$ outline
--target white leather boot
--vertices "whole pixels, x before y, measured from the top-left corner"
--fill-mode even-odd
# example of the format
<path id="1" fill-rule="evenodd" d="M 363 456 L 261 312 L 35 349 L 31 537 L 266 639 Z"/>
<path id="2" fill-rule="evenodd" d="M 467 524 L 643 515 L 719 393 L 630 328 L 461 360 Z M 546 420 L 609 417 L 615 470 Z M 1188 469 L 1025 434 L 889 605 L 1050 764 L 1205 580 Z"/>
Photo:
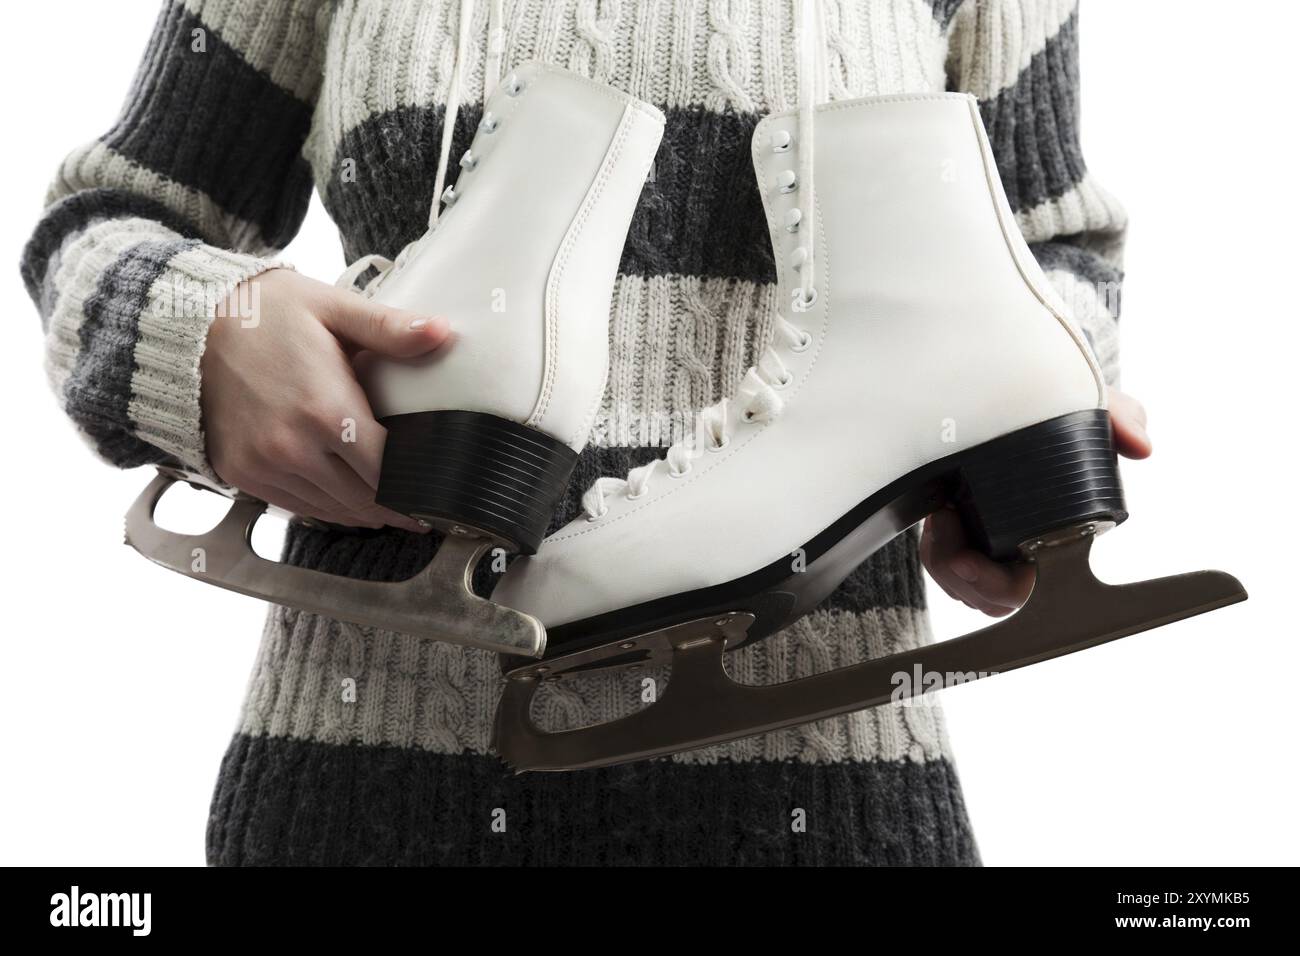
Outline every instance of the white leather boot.
<path id="1" fill-rule="evenodd" d="M 603 393 L 608 363 L 608 322 L 613 283 L 632 214 L 660 140 L 664 120 L 659 111 L 611 88 L 536 62 L 514 71 L 492 97 L 437 228 L 407 250 L 367 291 L 387 305 L 416 310 L 435 302 L 440 312 L 456 317 L 453 345 L 415 360 L 382 359 L 358 370 L 375 413 L 389 432 L 377 502 L 402 513 L 427 519 L 440 528 L 494 538 L 529 554 L 537 548 L 589 433 Z"/>
<path id="2" fill-rule="evenodd" d="M 569 630 L 556 627 L 733 581 L 804 554 L 813 566 L 822 549 L 816 539 L 878 491 L 921 467 L 1043 422 L 1078 412 L 1081 429 L 1099 429 L 1099 446 L 1108 453 L 1104 383 L 1083 339 L 1071 326 L 1018 231 L 1003 195 L 972 97 L 955 94 L 869 99 L 817 108 L 814 216 L 810 221 L 793 221 L 801 212 L 795 113 L 767 116 L 753 133 L 753 159 L 777 263 L 780 300 L 792 305 L 776 322 L 771 344 L 731 399 L 705 412 L 695 442 L 672 447 L 664 459 L 632 472 L 626 481 L 602 478 L 583 500 L 588 513 L 548 539 L 540 557 L 512 568 L 496 590 L 497 599 L 535 614 L 547 624 L 553 644 Z M 1120 518 L 1124 512 L 1117 478 L 1097 489 L 1098 517 Z M 805 290 L 800 271 L 812 269 L 814 280 Z M 625 580 L 609 581 L 619 568 L 629 569 Z"/>
<path id="3" fill-rule="evenodd" d="M 493 90 L 455 187 L 443 193 L 444 212 L 431 214 L 431 229 L 391 262 L 368 256 L 346 272 L 343 285 L 373 264 L 382 270 L 362 293 L 387 305 L 454 316 L 454 339 L 431 355 L 410 361 L 377 359 L 357 369 L 377 417 L 388 431 L 377 501 L 394 510 L 426 521 L 448 533 L 433 562 L 414 579 L 393 583 L 364 582 L 264 561 L 247 546 L 252 525 L 266 508 L 260 501 L 240 500 L 218 528 L 201 537 L 171 534 L 152 522 L 153 507 L 176 475 L 160 475 L 128 514 L 127 541 L 153 560 L 209 583 L 348 621 L 513 653 L 540 654 L 546 637 L 537 620 L 474 597 L 467 579 L 488 547 L 534 552 L 564 491 L 601 400 L 608 365 L 608 323 L 613 284 L 631 218 L 660 141 L 664 119 L 657 109 L 621 92 L 550 65 L 531 63 L 518 67 Z M 205 570 L 193 571 L 192 550 L 205 551 Z"/>
<path id="4" fill-rule="evenodd" d="M 1100 370 L 1027 248 L 1008 206 L 973 97 L 955 93 L 861 99 L 766 117 L 753 133 L 753 163 L 770 229 L 784 311 L 757 366 L 747 373 L 736 396 L 704 412 L 695 440 L 621 479 L 601 478 L 584 499 L 587 513 L 546 540 L 538 554 L 513 564 L 493 599 L 541 618 L 549 632 L 547 658 L 540 663 L 514 660 L 497 722 L 496 746 L 520 770 L 600 765 L 697 747 L 878 704 L 896 695 L 895 675 L 919 665 L 943 672 L 1002 671 L 1244 598 L 1237 581 L 1216 572 L 1107 590 L 1087 573 L 1086 548 L 1093 532 L 1126 519 Z M 1021 613 L 986 632 L 800 681 L 768 687 L 735 684 L 723 672 L 722 653 L 785 627 L 820 603 L 871 552 L 948 501 L 957 503 L 975 545 L 997 559 L 1034 555 L 1041 565 L 1035 596 Z M 658 703 L 619 721 L 555 735 L 538 732 L 527 711 L 540 680 L 653 661 L 672 661 L 672 679 Z M 1047 553 L 1066 566 L 1054 595 L 1046 585 Z"/>

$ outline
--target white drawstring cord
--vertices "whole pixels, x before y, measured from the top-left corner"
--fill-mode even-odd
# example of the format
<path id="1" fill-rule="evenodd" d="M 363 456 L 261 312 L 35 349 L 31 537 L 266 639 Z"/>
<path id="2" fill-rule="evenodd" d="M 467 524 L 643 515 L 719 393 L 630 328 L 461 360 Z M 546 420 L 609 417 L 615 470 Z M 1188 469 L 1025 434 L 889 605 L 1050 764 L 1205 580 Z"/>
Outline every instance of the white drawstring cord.
<path id="1" fill-rule="evenodd" d="M 452 72 L 450 79 L 444 113 L 444 120 L 433 194 L 428 220 L 430 229 L 435 225 L 439 216 L 449 158 L 459 105 L 474 0 L 461 0 L 459 11 L 458 36 Z"/>
<path id="2" fill-rule="evenodd" d="M 650 480 L 660 464 L 664 464 L 671 479 L 687 474 L 701 446 L 714 451 L 726 447 L 736 426 L 731 407 L 740 407 L 743 422 L 766 422 L 779 415 L 784 404 L 778 392 L 792 380 L 776 349 L 778 345 L 800 353 L 811 344 L 811 336 L 777 312 L 773 341 L 763 352 L 757 364 L 746 372 L 735 397 L 706 408 L 698 415 L 696 434 L 690 441 L 678 441 L 669 448 L 665 458 L 631 470 L 626 478 L 600 477 L 581 498 L 588 520 L 596 521 L 608 511 L 608 496 L 622 492 L 630 501 L 641 497 L 648 489 Z M 794 311 L 803 311 L 815 301 L 814 238 L 814 137 L 813 130 L 820 48 L 822 44 L 817 0 L 795 0 L 795 37 L 798 66 L 798 125 L 797 130 L 799 158 L 797 174 L 787 174 L 783 189 L 799 192 L 798 210 L 787 228 L 807 238 L 795 252 L 792 265 L 799 273 L 799 300 Z"/>
<path id="3" fill-rule="evenodd" d="M 393 267 L 393 261 L 379 254 L 368 254 L 357 259 L 344 271 L 335 284 L 339 288 L 350 289 L 361 275 L 372 267 L 376 268 L 381 274 Z"/>
<path id="4" fill-rule="evenodd" d="M 461 89 L 469 55 L 469 42 L 474 0 L 461 0 L 455 56 L 446 102 L 434 193 L 428 218 L 428 228 L 433 229 L 437 222 L 444 196 L 444 187 L 461 96 Z M 490 0 L 483 101 L 484 107 L 500 80 L 505 32 L 501 25 L 503 18 L 503 0 Z M 359 277 L 373 266 L 381 274 L 367 286 L 367 292 L 375 292 L 383 278 L 402 266 L 416 241 L 406 246 L 393 261 L 379 254 L 369 254 L 354 261 L 337 280 L 336 285 L 343 288 L 352 288 Z M 473 162 L 468 151 L 460 165 L 472 168 Z"/>
<path id="5" fill-rule="evenodd" d="M 460 105 L 462 84 L 469 57 L 470 30 L 475 0 L 461 0 L 458 27 L 458 36 L 453 70 L 449 85 L 433 196 L 428 219 L 428 226 L 432 229 L 438 220 L 445 190 L 445 183 L 455 125 Z M 483 97 L 484 107 L 499 81 L 504 48 L 503 0 L 491 0 L 489 7 L 488 35 Z"/>
<path id="6" fill-rule="evenodd" d="M 505 32 L 501 25 L 503 21 L 503 0 L 491 0 L 490 4 L 484 86 L 484 103 L 490 97 L 500 79 L 505 45 Z"/>

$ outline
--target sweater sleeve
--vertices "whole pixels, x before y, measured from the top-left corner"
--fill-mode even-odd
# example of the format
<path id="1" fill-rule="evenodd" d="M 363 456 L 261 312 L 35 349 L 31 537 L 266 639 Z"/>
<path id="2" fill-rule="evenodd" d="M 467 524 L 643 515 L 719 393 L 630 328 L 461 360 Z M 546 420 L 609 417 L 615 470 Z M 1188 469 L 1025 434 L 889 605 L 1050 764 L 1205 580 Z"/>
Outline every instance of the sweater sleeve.
<path id="1" fill-rule="evenodd" d="M 242 281 L 280 264 L 271 258 L 299 229 L 311 196 L 311 174 L 302 154 L 320 78 L 329 0 L 170 0 L 164 4 L 119 119 L 106 134 L 67 155 L 47 193 L 44 212 L 22 255 L 21 272 L 44 327 L 46 375 L 63 409 L 98 455 L 120 467 L 167 461 L 184 463 L 215 478 L 205 454 L 200 411 L 199 366 L 215 307 Z"/>
<path id="2" fill-rule="evenodd" d="M 1078 0 L 961 0 L 952 18 L 947 69 L 950 87 L 976 96 L 1007 196 L 1029 246 L 1093 349 L 1108 383 L 1118 381 L 1118 320 L 1126 214 L 1120 204 L 1093 179 L 1083 160 L 1079 136 Z"/>

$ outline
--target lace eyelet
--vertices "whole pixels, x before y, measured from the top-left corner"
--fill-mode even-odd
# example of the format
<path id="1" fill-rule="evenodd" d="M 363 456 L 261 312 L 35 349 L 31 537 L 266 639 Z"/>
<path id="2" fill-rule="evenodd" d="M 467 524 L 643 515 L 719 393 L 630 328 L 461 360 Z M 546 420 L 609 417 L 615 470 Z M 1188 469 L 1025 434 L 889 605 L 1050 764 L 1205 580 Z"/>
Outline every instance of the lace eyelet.
<path id="1" fill-rule="evenodd" d="M 747 410 L 742 413 L 742 420 L 747 423 L 753 423 L 756 417 L 752 411 Z"/>
<path id="2" fill-rule="evenodd" d="M 586 519 L 589 523 L 593 523 L 598 521 L 607 513 L 608 509 L 605 511 L 595 515 L 591 514 L 587 515 Z"/>
<path id="3" fill-rule="evenodd" d="M 454 186 L 447 186 L 440 197 L 443 204 L 448 207 L 452 206 L 456 202 L 457 196 Z"/>
<path id="4" fill-rule="evenodd" d="M 488 134 L 494 133 L 499 128 L 499 121 L 491 112 L 485 113 L 478 127 L 479 131 Z"/>
<path id="5" fill-rule="evenodd" d="M 691 469 L 689 466 L 679 472 L 675 471 L 670 468 L 668 470 L 669 477 L 673 479 L 680 479 L 690 473 Z"/>
<path id="6" fill-rule="evenodd" d="M 783 379 L 773 384 L 773 387 L 779 390 L 782 390 L 788 387 L 792 384 L 794 379 L 792 375 L 787 374 Z"/>
<path id="7" fill-rule="evenodd" d="M 710 453 L 718 453 L 725 449 L 730 445 L 731 441 L 730 437 L 726 437 L 722 442 L 715 444 L 710 443 L 707 447 L 707 451 Z"/>
<path id="8" fill-rule="evenodd" d="M 627 501 L 635 501 L 645 497 L 647 492 L 643 490 L 636 494 L 627 493 L 626 498 Z"/>
<path id="9" fill-rule="evenodd" d="M 787 213 L 786 220 L 786 230 L 791 233 L 795 233 L 798 231 L 802 215 L 801 211 L 797 208 L 793 208 Z"/>
<path id="10" fill-rule="evenodd" d="M 777 153 L 788 152 L 791 146 L 792 140 L 791 134 L 785 130 L 776 130 L 772 136 L 772 152 Z"/>
<path id="11" fill-rule="evenodd" d="M 802 337 L 798 343 L 789 347 L 792 352 L 801 353 L 807 350 L 813 342 L 812 335 L 805 330 L 800 330 Z"/>
<path id="12" fill-rule="evenodd" d="M 818 293 L 816 288 L 814 287 L 807 296 L 803 295 L 801 290 L 799 290 L 792 307 L 794 312 L 800 313 L 808 311 L 818 301 Z"/>
<path id="13" fill-rule="evenodd" d="M 467 149 L 459 161 L 459 166 L 467 170 L 473 170 L 478 164 L 478 157 L 474 156 L 471 149 Z"/>
<path id="14" fill-rule="evenodd" d="M 790 193 L 796 191 L 798 184 L 797 177 L 794 171 L 790 170 L 785 170 L 778 174 L 776 181 L 780 193 Z"/>
<path id="15" fill-rule="evenodd" d="M 518 96 L 524 89 L 525 85 L 516 75 L 512 73 L 506 79 L 504 84 L 507 94 L 512 97 Z"/>

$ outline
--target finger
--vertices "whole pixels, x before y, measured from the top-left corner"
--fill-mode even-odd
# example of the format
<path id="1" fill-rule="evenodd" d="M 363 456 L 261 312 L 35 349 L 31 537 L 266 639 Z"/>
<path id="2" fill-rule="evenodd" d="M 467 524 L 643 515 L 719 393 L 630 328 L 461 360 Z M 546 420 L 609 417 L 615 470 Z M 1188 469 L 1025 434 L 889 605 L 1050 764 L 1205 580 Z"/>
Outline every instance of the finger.
<path id="1" fill-rule="evenodd" d="M 309 416 L 303 425 L 317 440 L 319 451 L 298 464 L 297 474 L 334 500 L 350 517 L 348 524 L 369 527 L 393 526 L 417 533 L 427 533 L 429 526 L 409 517 L 375 504 L 386 431 L 373 417 L 367 399 L 345 362 L 333 378 L 334 385 L 331 391 L 341 396 L 331 404 L 336 411 Z"/>
<path id="2" fill-rule="evenodd" d="M 375 501 L 375 489 L 341 457 L 333 454 L 327 464 L 339 484 L 340 492 L 363 498 L 364 503 L 360 513 L 383 524 L 400 528 L 417 533 L 426 533 L 432 529 L 429 525 L 409 516 L 382 506 Z"/>
<path id="3" fill-rule="evenodd" d="M 962 601 L 969 607 L 995 617 L 1005 616 L 1015 610 L 1017 605 L 1009 605 L 996 602 L 987 598 L 975 583 L 964 579 L 961 575 L 969 572 L 969 565 L 940 564 L 931 573 L 934 578 L 954 599 Z"/>
<path id="4" fill-rule="evenodd" d="M 1023 605 L 1032 589 L 1035 573 L 1032 566 L 1020 563 L 1004 564 L 996 562 L 977 551 L 968 550 L 959 553 L 952 558 L 950 565 L 953 574 L 964 583 L 979 600 L 984 609 L 991 607 L 1007 613 Z"/>
<path id="5" fill-rule="evenodd" d="M 373 416 L 369 403 L 364 393 L 354 379 L 349 379 L 342 398 L 341 407 L 353 410 L 348 415 L 350 427 L 336 438 L 340 439 L 332 446 L 337 455 L 352 469 L 371 490 L 371 496 L 378 489 L 384 448 L 388 432 Z"/>
<path id="6" fill-rule="evenodd" d="M 340 289 L 329 301 L 329 307 L 321 310 L 320 319 L 325 326 L 349 351 L 368 350 L 392 357 L 413 357 L 425 354 L 443 345 L 450 336 L 450 325 L 446 317 L 427 315 L 390 307 Z"/>
<path id="7" fill-rule="evenodd" d="M 936 582 L 952 597 L 993 616 L 1004 616 L 1022 604 L 1032 587 L 1033 569 L 1021 566 L 1005 567 L 970 547 L 959 517 L 953 509 L 943 509 L 930 516 L 927 526 L 930 530 L 927 569 Z"/>
<path id="8" fill-rule="evenodd" d="M 1137 399 L 1119 389 L 1111 388 L 1108 393 L 1108 405 L 1118 453 L 1132 459 L 1144 459 L 1152 453 L 1153 446 L 1146 429 L 1147 417 L 1145 409 Z"/>
<path id="9" fill-rule="evenodd" d="M 922 541 L 922 560 L 932 578 L 950 598 L 972 606 L 970 589 L 954 574 L 951 565 L 951 558 L 964 547 L 965 535 L 956 512 L 946 507 L 930 515 L 923 530 Z"/>
<path id="10" fill-rule="evenodd" d="M 319 475 L 308 470 L 300 474 L 283 473 L 274 477 L 271 482 L 284 488 L 290 493 L 309 502 L 323 514 L 330 515 L 327 519 L 333 523 L 354 527 L 380 528 L 381 522 L 342 500 L 328 489 L 321 486 Z"/>
<path id="11" fill-rule="evenodd" d="M 262 482 L 244 480 L 239 486 L 240 490 L 278 508 L 294 515 L 332 523 L 338 522 L 315 505 L 296 496 L 282 488 Z"/>
<path id="12" fill-rule="evenodd" d="M 327 453 L 321 462 L 321 470 L 317 472 L 319 483 L 322 489 L 345 504 L 354 513 L 381 526 L 385 524 L 420 533 L 429 530 L 414 519 L 378 505 L 374 501 L 375 490 L 366 482 L 339 456 Z"/>
<path id="13" fill-rule="evenodd" d="M 954 600 L 961 600 L 939 577 L 940 563 L 934 558 L 934 514 L 926 519 L 919 544 L 919 553 L 922 563 L 934 581 L 948 597 Z"/>
<path id="14" fill-rule="evenodd" d="M 918 545 L 918 552 L 923 565 L 928 566 L 930 562 L 930 555 L 932 547 L 932 516 L 928 516 L 924 521 Z"/>

